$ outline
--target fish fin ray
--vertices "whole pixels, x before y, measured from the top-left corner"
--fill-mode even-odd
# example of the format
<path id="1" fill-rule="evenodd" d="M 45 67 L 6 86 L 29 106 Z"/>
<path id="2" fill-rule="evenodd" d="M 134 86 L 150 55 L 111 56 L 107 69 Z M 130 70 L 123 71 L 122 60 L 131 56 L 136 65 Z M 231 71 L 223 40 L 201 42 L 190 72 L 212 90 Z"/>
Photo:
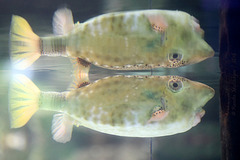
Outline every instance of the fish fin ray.
<path id="1" fill-rule="evenodd" d="M 152 27 L 152 29 L 156 31 L 157 32 L 161 32 L 161 33 L 165 32 L 165 31 L 168 26 L 168 25 L 164 17 L 158 14 L 153 14 L 151 15 L 147 15 L 147 17 Z"/>
<path id="2" fill-rule="evenodd" d="M 32 30 L 30 26 L 27 21 L 23 18 L 19 16 L 13 15 L 12 18 L 10 32 L 10 51 L 11 59 L 14 68 L 19 70 L 23 70 L 30 66 L 33 63 L 41 56 L 40 49 L 40 39 Z"/>
<path id="3" fill-rule="evenodd" d="M 71 140 L 72 133 L 73 127 L 74 122 L 72 121 L 68 115 L 63 113 L 58 113 L 60 114 L 55 114 L 53 118 L 52 125 L 52 131 L 53 139 L 58 142 L 63 143 L 65 143 Z"/>
<path id="4" fill-rule="evenodd" d="M 73 66 L 72 77 L 72 82 L 69 87 L 68 89 L 71 90 L 75 89 L 88 85 L 90 83 L 88 75 L 90 68 L 91 63 L 90 65 L 90 63 L 80 58 L 72 58 L 70 59 Z"/>
<path id="5" fill-rule="evenodd" d="M 164 120 L 167 116 L 168 116 L 169 112 L 170 111 L 160 110 L 155 112 L 151 115 L 153 116 L 148 120 L 148 123 L 160 121 Z"/>
<path id="6" fill-rule="evenodd" d="M 18 128 L 24 126 L 38 109 L 39 105 L 38 106 L 40 92 L 39 88 L 29 79 L 26 76 L 19 74 L 16 75 L 15 74 L 10 84 L 9 93 L 9 113 L 11 125 L 11 128 Z"/>
<path id="7" fill-rule="evenodd" d="M 68 33 L 73 29 L 74 25 L 74 23 L 72 13 L 70 9 L 66 8 L 60 8 L 62 9 L 58 9 L 54 14 L 53 19 L 53 31 L 55 35 L 63 35 Z"/>

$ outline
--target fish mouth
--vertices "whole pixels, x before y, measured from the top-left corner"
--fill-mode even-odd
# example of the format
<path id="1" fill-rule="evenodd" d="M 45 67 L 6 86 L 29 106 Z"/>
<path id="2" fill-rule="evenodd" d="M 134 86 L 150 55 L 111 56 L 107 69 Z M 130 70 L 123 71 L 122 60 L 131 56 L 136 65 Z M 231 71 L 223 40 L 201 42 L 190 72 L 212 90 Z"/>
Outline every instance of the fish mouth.
<path id="1" fill-rule="evenodd" d="M 196 108 L 195 116 L 193 122 L 193 124 L 191 125 L 195 126 L 199 123 L 201 122 L 201 118 L 205 115 L 205 110 L 202 109 L 209 100 L 213 98 L 215 94 L 215 90 L 212 88 L 204 84 L 201 85 L 203 85 L 201 91 L 200 89 L 199 93 L 200 91 L 203 96 L 202 104 L 197 110 Z"/>
<path id="2" fill-rule="evenodd" d="M 200 123 L 201 121 L 201 119 L 205 114 L 206 113 L 205 110 L 201 109 L 201 111 L 197 112 L 194 118 L 193 125 L 192 124 L 193 127 Z"/>

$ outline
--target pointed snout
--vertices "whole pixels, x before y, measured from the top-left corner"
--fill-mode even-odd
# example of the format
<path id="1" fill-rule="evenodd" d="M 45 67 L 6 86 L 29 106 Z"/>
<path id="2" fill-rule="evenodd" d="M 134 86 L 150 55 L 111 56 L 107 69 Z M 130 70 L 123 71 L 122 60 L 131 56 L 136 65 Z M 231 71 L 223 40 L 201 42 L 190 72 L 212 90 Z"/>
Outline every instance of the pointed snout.
<path id="1" fill-rule="evenodd" d="M 202 83 L 193 81 L 192 84 L 193 92 L 195 93 L 195 97 L 198 102 L 199 106 L 196 106 L 197 108 L 201 106 L 202 107 L 211 99 L 212 99 L 215 94 L 215 90 L 207 85 L 206 85 Z"/>
<path id="2" fill-rule="evenodd" d="M 203 58 L 207 59 L 208 58 L 213 57 L 215 53 L 213 49 L 212 50 L 212 46 L 211 48 L 207 43 L 207 45 L 203 50 L 202 52 Z"/>
<path id="3" fill-rule="evenodd" d="M 202 102 L 205 104 L 206 103 L 211 99 L 212 99 L 215 94 L 215 90 L 212 88 L 204 84 L 200 84 L 202 85 L 199 87 L 199 93 L 202 98 Z"/>
<path id="4" fill-rule="evenodd" d="M 192 63 L 192 64 L 201 62 L 202 61 L 214 56 L 215 53 L 211 46 L 210 46 L 205 42 L 201 43 L 203 44 L 199 44 L 195 46 L 196 48 L 196 50 L 192 52 L 195 52 L 190 60 Z"/>

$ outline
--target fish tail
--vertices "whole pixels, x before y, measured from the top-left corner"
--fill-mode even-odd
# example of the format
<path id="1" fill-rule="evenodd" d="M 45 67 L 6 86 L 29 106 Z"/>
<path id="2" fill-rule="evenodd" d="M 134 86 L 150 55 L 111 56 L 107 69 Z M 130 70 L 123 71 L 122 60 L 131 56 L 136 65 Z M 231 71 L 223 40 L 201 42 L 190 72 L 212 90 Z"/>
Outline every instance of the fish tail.
<path id="1" fill-rule="evenodd" d="M 30 26 L 27 21 L 23 18 L 19 16 L 13 15 L 12 18 L 11 26 L 10 31 L 10 53 L 12 62 L 15 69 L 23 70 L 30 66 L 33 63 L 41 56 L 40 47 L 40 39 L 32 30 Z"/>
<path id="2" fill-rule="evenodd" d="M 39 101 L 40 91 L 38 87 L 30 80 L 25 76 L 20 74 L 17 74 L 12 81 L 10 86 L 9 93 L 9 112 L 10 116 L 11 128 L 18 128 L 23 126 L 27 123 L 34 113 L 38 110 L 39 106 Z"/>
<path id="3" fill-rule="evenodd" d="M 90 69 L 90 63 L 80 58 L 71 58 L 71 61 L 73 66 L 72 79 L 73 79 L 71 84 L 69 88 L 70 90 L 79 88 L 89 84 L 90 83 L 88 75 L 88 73 Z"/>

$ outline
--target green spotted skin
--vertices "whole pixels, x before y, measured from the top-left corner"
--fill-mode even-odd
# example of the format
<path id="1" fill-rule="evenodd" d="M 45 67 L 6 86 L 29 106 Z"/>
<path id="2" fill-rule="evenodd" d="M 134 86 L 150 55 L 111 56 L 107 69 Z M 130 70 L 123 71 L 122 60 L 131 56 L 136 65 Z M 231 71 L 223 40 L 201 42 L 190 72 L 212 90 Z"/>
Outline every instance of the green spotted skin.
<path id="1" fill-rule="evenodd" d="M 148 69 L 161 67 L 174 68 L 190 64 L 197 63 L 214 55 L 214 50 L 203 40 L 203 31 L 195 18 L 184 12 L 178 11 L 156 10 L 144 10 L 142 11 L 120 12 L 114 13 L 110 13 L 95 17 L 83 23 L 76 23 L 72 31 L 67 34 L 61 36 L 47 37 L 42 37 L 40 40 L 40 47 L 41 55 L 54 56 L 64 56 L 77 57 L 101 67 L 111 69 L 121 70 L 144 69 Z"/>
<path id="2" fill-rule="evenodd" d="M 89 85 L 69 92 L 59 93 L 42 93 L 40 101 L 41 103 L 40 108 L 45 109 L 63 112 L 67 113 L 74 121 L 77 126 L 81 125 L 91 129 L 105 133 L 123 136 L 136 137 L 154 137 L 168 135 L 183 132 L 194 126 L 194 121 L 197 114 L 203 111 L 202 107 L 214 96 L 214 90 L 203 84 L 185 79 L 185 78 L 174 76 L 147 76 L 149 77 L 135 76 L 128 77 L 120 76 L 116 76 L 99 80 Z M 148 122 L 156 108 L 166 107 L 163 109 L 169 113 L 165 119 L 155 122 Z M 164 100 L 164 106 L 161 101 Z"/>
<path id="3" fill-rule="evenodd" d="M 161 64 L 161 59 L 165 58 L 163 55 L 159 55 L 158 61 L 155 58 L 162 49 L 161 42 L 162 35 L 152 30 L 150 23 L 144 14 L 138 14 L 140 15 L 132 14 L 128 15 L 126 19 L 126 14 L 108 14 L 110 15 L 102 16 L 98 17 L 77 26 L 76 33 L 69 37 L 69 47 L 68 49 L 71 55 L 79 57 L 89 61 L 92 63 L 108 68 L 117 67 L 121 68 L 125 65 L 131 67 L 130 65 L 139 64 Z"/>
<path id="4" fill-rule="evenodd" d="M 178 11 L 150 10 L 144 11 L 121 12 L 105 14 L 91 19 L 83 23 L 77 23 L 74 28 L 73 31 L 66 36 L 66 50 L 70 56 L 78 57 L 102 67 L 112 69 L 146 69 L 160 67 L 165 67 L 172 68 L 194 63 L 196 63 L 212 56 L 214 52 L 210 46 L 202 39 L 203 31 L 199 28 L 198 32 L 194 26 L 197 24 L 195 19 L 187 13 Z M 159 17 L 167 25 L 166 29 L 157 30 L 156 27 L 162 28 L 160 26 L 155 26 L 154 22 L 149 22 L 149 17 L 154 17 L 152 16 Z M 180 59 L 173 60 L 170 55 L 174 53 L 180 54 Z"/>

